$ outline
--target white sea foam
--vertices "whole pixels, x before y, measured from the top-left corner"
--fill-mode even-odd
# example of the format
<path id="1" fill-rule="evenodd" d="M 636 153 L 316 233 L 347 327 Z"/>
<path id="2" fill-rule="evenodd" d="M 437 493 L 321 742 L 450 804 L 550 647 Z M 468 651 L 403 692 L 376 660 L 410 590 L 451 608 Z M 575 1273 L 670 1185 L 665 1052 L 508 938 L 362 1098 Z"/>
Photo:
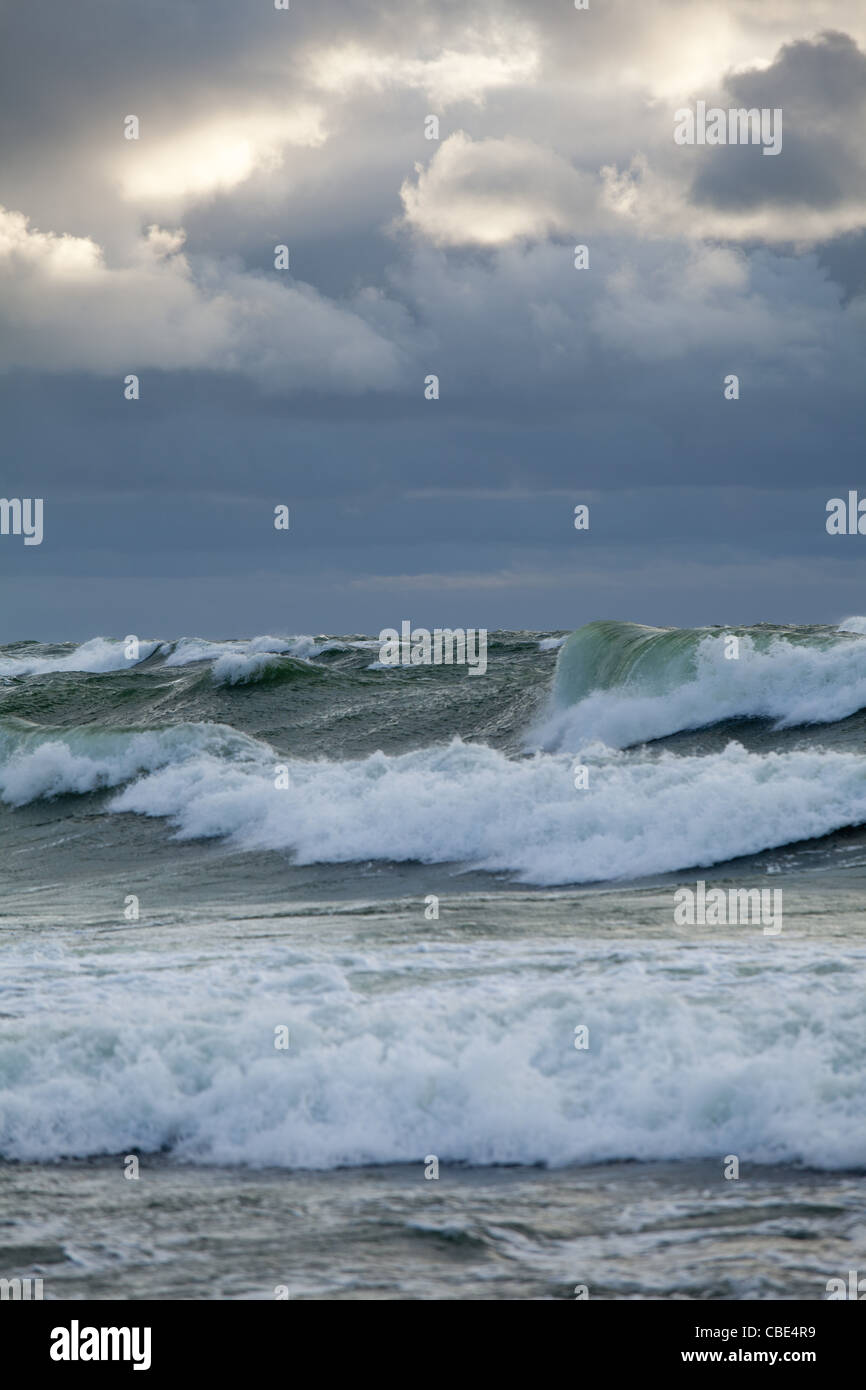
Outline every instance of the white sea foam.
<path id="1" fill-rule="evenodd" d="M 442 1163 L 591 1162 L 614 1158 L 663 1159 L 745 1154 L 752 1163 L 799 1161 L 829 1170 L 866 1164 L 862 949 L 738 941 L 726 947 L 692 943 L 553 944 L 499 941 L 442 943 L 431 954 L 424 940 L 335 955 L 329 943 L 257 939 L 254 946 L 233 940 L 159 948 L 160 969 L 153 970 L 154 928 L 141 927 L 115 937 L 101 956 L 43 942 L 10 947 L 8 1001 L 0 1018 L 0 1154 L 19 1159 L 166 1149 L 177 1157 L 205 1162 L 320 1168 L 411 1160 L 435 1153 Z M 574 1049 L 574 1028 L 589 1027 L 589 1050 Z M 289 1027 L 289 1050 L 274 1049 L 274 1028 Z M 149 933 L 150 951 L 134 943 L 138 931 Z"/>
<path id="2" fill-rule="evenodd" d="M 223 837 L 244 850 L 289 850 L 299 863 L 379 861 L 457 862 L 509 874 L 526 883 L 549 885 L 633 877 L 720 862 L 866 822 L 866 759 L 856 753 L 810 750 L 757 754 L 732 741 L 723 752 L 701 756 L 616 752 L 599 745 L 584 751 L 590 786 L 575 789 L 572 756 L 550 753 L 515 759 L 485 745 L 454 742 L 398 755 L 377 754 L 347 761 L 286 759 L 266 744 L 219 725 L 198 724 L 134 735 L 72 731 L 5 733 L 1 741 L 0 797 L 14 805 L 67 792 L 79 793 L 126 784 L 110 801 L 108 810 L 168 818 L 182 838 Z M 274 765 L 288 765 L 290 787 L 274 786 Z"/>
<path id="3" fill-rule="evenodd" d="M 109 809 L 170 818 L 182 837 L 225 836 L 242 848 L 291 850 L 299 863 L 375 860 L 467 863 L 486 870 L 507 872 L 528 883 L 550 885 L 637 876 L 724 861 L 866 821 L 866 760 L 857 754 L 808 751 L 754 755 L 733 742 L 721 753 L 701 757 L 605 755 L 589 765 L 589 788 L 575 790 L 571 759 L 557 754 L 515 760 L 494 749 L 455 741 L 449 746 L 341 762 L 289 760 L 290 789 L 273 788 L 273 756 L 261 770 L 205 755 L 163 767 L 117 794 Z"/>
<path id="4" fill-rule="evenodd" d="M 139 654 L 134 662 L 125 655 L 125 641 L 96 637 L 75 648 L 72 652 L 59 656 L 28 655 L 14 656 L 0 656 L 0 677 L 53 674 L 59 672 L 105 673 L 133 667 L 150 656 L 163 644 L 157 640 L 140 640 L 139 645 Z"/>
<path id="5" fill-rule="evenodd" d="M 194 637 L 183 637 L 172 643 L 153 639 L 139 640 L 139 655 L 134 661 L 125 655 L 126 641 L 96 637 L 61 655 L 24 652 L 20 655 L 0 655 L 0 677 L 52 674 L 56 672 L 106 673 L 133 668 L 158 651 L 164 656 L 163 666 L 181 667 L 200 662 L 212 662 L 215 682 L 229 684 L 257 679 L 281 655 L 311 661 L 327 652 L 374 645 L 366 642 L 349 642 L 303 635 L 279 637 L 265 635 L 235 641 L 215 641 Z"/>
<path id="6" fill-rule="evenodd" d="M 214 661 L 212 672 L 214 683 L 228 685 L 243 684 L 258 681 L 265 672 L 279 666 L 280 656 L 262 652 L 246 653 L 225 652 Z"/>
<path id="7" fill-rule="evenodd" d="M 216 684 L 234 685 L 253 682 L 278 665 L 281 656 L 310 661 L 330 650 L 347 650 L 347 643 L 301 635 L 289 637 L 260 636 L 249 640 L 214 642 L 197 638 L 183 638 L 178 640 L 165 662 L 165 666 L 176 667 L 201 662 L 212 662 L 212 676 Z"/>
<path id="8" fill-rule="evenodd" d="M 263 747 L 229 727 L 215 724 L 184 724 L 164 730 L 135 732 L 107 731 L 87 728 L 46 732 L 43 728 L 17 721 L 0 729 L 0 799 L 16 807 L 37 800 L 65 794 L 83 794 L 104 788 L 118 787 L 143 772 L 151 772 L 168 764 L 189 762 L 190 767 L 201 756 L 234 758 L 240 766 L 252 756 L 259 759 Z"/>

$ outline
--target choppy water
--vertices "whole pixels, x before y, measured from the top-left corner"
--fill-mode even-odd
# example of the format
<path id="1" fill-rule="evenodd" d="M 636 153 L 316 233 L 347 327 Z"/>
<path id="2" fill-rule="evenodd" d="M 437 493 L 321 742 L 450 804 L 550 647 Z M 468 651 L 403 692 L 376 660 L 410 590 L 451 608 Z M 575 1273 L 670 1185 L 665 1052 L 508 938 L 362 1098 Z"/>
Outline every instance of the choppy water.
<path id="1" fill-rule="evenodd" d="M 321 1173 L 182 1168 L 155 1157 L 132 1182 L 107 1160 L 0 1169 L 3 1208 L 17 1214 L 0 1238 L 0 1266 L 18 1278 L 41 1270 L 45 1299 L 275 1299 L 367 1299 L 573 1299 L 582 1285 L 590 1299 L 822 1300 L 829 1280 L 866 1267 L 863 1188 L 857 1178 L 761 1167 L 725 1183 L 715 1163 L 619 1164 L 550 1171 L 519 1168 L 443 1168 L 438 1181 L 425 1181 L 421 1166 L 359 1168 Z"/>
<path id="2" fill-rule="evenodd" d="M 866 1152 L 863 887 L 866 870 L 866 640 L 852 619 L 846 629 L 740 629 L 740 658 L 725 657 L 723 631 L 673 632 L 597 623 L 574 634 L 495 633 L 483 679 L 458 668 L 377 669 L 377 644 L 363 637 L 143 642 L 137 665 L 102 638 L 75 648 L 19 643 L 0 651 L 0 832 L 1 836 L 0 1201 L 8 1266 L 38 1265 L 74 1297 L 269 1297 L 272 1279 L 303 1297 L 567 1297 L 573 1283 L 594 1283 L 599 1297 L 819 1297 L 863 1237 Z M 770 937 L 757 925 L 675 927 L 673 892 L 700 877 L 713 886 L 782 888 L 785 929 Z M 123 1179 L 122 1155 L 140 1155 L 142 1179 Z M 744 1177 L 722 1178 L 724 1155 L 738 1154 Z M 440 1159 L 439 1182 L 422 1178 L 428 1154 Z M 589 1028 L 589 1049 L 574 1048 L 576 1026 Z M 588 787 L 575 789 L 574 764 L 588 768 Z M 288 1028 L 289 1048 L 275 1048 L 275 1029 Z"/>

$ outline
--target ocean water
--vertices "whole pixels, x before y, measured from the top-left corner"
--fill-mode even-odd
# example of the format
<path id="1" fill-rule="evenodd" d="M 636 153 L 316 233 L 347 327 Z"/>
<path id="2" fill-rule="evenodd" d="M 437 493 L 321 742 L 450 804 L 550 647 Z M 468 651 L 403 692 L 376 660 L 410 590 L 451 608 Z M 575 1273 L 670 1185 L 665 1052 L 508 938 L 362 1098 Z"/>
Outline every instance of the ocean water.
<path id="1" fill-rule="evenodd" d="M 866 1035 L 862 1026 L 866 966 L 866 619 L 833 626 L 666 630 L 599 621 L 572 633 L 491 633 L 486 675 L 470 678 L 465 667 L 381 668 L 377 642 L 363 635 L 147 640 L 133 663 L 116 640 L 52 646 L 25 641 L 0 648 L 0 1276 L 41 1274 L 47 1297 L 272 1298 L 278 1285 L 300 1298 L 563 1298 L 583 1283 L 595 1298 L 826 1298 L 826 1280 L 866 1266 Z M 781 889 L 783 930 L 769 935 L 759 923 L 676 925 L 674 893 L 702 879 L 710 887 Z"/>

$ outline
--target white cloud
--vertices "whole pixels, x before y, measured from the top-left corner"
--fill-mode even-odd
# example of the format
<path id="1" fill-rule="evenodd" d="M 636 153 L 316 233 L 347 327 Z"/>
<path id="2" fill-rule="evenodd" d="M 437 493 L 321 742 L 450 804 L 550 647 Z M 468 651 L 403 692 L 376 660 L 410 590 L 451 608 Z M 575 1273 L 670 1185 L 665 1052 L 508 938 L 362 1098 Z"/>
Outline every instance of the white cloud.
<path id="1" fill-rule="evenodd" d="M 423 91 L 440 109 L 461 100 L 480 105 L 489 91 L 529 83 L 536 77 L 539 64 L 538 49 L 531 33 L 523 27 L 499 25 L 487 30 L 467 29 L 452 46 L 442 48 L 435 57 L 421 58 L 354 43 L 320 50 L 311 56 L 311 74 L 314 84 L 323 90 L 346 96 L 359 87 L 379 91 L 400 87 Z"/>
<path id="2" fill-rule="evenodd" d="M 856 392 L 858 351 L 866 323 L 866 297 L 840 303 L 840 288 L 829 279 L 814 257 L 781 256 L 770 251 L 656 239 L 639 243 L 622 236 L 591 243 L 591 269 L 575 271 L 570 246 L 541 241 L 529 246 L 497 248 L 485 257 L 457 257 L 419 240 L 395 283 L 436 345 L 424 358 L 440 366 L 443 397 L 480 402 L 493 388 L 501 398 L 525 396 L 536 400 L 568 400 L 576 382 L 590 410 L 609 411 L 611 399 L 632 400 L 659 386 L 659 369 L 675 372 L 662 391 L 664 399 L 681 399 L 685 408 L 695 395 L 721 398 L 723 375 L 741 373 L 744 393 L 773 386 L 820 391 L 819 382 Z"/>
<path id="3" fill-rule="evenodd" d="M 124 199 L 154 207 L 179 209 L 236 187 L 258 171 L 273 172 L 282 165 L 286 146 L 317 147 L 325 142 L 322 112 L 310 105 L 287 113 L 268 112 L 229 117 L 168 136 L 163 135 L 148 139 L 146 118 L 139 140 L 123 141 L 123 152 L 113 166 Z"/>
<path id="4" fill-rule="evenodd" d="M 696 203 L 690 200 L 690 179 L 695 167 L 689 158 L 682 159 L 682 173 L 675 173 L 670 158 L 664 170 L 654 167 L 644 155 L 637 155 L 623 170 L 611 164 L 600 171 L 604 186 L 602 204 L 620 220 L 620 228 L 639 237 L 680 238 L 684 240 L 727 239 L 733 241 L 756 241 L 788 245 L 795 243 L 800 249 L 866 227 L 866 196 L 853 192 L 849 199 L 828 207 L 809 203 L 806 191 L 800 204 L 758 201 L 747 207 L 722 207 L 709 203 Z M 686 148 L 676 153 L 692 157 L 696 151 Z M 727 149 L 710 152 L 723 158 L 728 154 Z"/>
<path id="5" fill-rule="evenodd" d="M 474 142 L 461 130 L 444 141 L 426 169 L 416 165 L 416 181 L 406 180 L 401 189 L 406 223 L 438 246 L 500 246 L 519 239 L 533 239 L 585 230 L 598 199 L 594 177 L 576 170 L 558 154 L 527 140 L 511 137 Z"/>
<path id="6" fill-rule="evenodd" d="M 394 386 L 401 371 L 401 350 L 364 316 L 389 323 L 393 337 L 399 336 L 399 310 L 364 292 L 346 306 L 327 300 L 308 285 L 246 273 L 212 260 L 198 263 L 194 271 L 181 249 L 185 234 L 152 226 L 138 242 L 128 264 L 112 269 L 94 240 L 35 231 L 21 213 L 0 210 L 0 323 L 5 329 L 0 368 L 19 366 L 48 370 L 87 370 L 119 377 L 147 368 L 234 371 L 250 376 L 267 390 L 281 392 L 326 389 L 348 394 Z"/>
<path id="7" fill-rule="evenodd" d="M 0 209 L 0 264 L 12 267 L 17 265 L 20 270 L 37 269 L 45 279 L 66 278 L 72 281 L 93 276 L 101 267 L 102 253 L 97 244 L 90 239 L 63 235 L 45 234 L 29 229 L 28 220 L 22 213 Z"/>
<path id="8" fill-rule="evenodd" d="M 726 371 L 747 373 L 746 390 L 798 380 L 805 387 L 827 376 L 843 341 L 855 342 L 862 331 L 866 305 L 861 301 L 841 310 L 837 291 L 815 266 L 801 260 L 767 255 L 749 258 L 740 249 L 701 244 L 657 243 L 637 262 L 629 260 L 607 277 L 603 295 L 593 305 L 588 319 L 595 341 L 611 354 L 648 363 L 724 360 Z"/>

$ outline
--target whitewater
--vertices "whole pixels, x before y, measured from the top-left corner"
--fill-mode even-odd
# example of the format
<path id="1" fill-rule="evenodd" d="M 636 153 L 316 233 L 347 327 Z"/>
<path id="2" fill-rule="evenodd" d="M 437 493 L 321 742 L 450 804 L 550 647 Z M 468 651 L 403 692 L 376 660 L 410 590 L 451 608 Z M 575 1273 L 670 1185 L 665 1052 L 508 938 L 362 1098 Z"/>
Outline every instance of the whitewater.
<path id="1" fill-rule="evenodd" d="M 361 861 L 457 863 L 542 887 L 620 879 L 713 865 L 866 823 L 866 765 L 862 741 L 835 728 L 866 706 L 866 641 L 857 618 L 832 629 L 739 629 L 739 658 L 725 658 L 726 631 L 661 630 L 620 623 L 593 623 L 566 638 L 504 639 L 492 651 L 498 679 L 474 703 L 456 692 L 449 672 L 389 670 L 370 662 L 372 638 L 259 637 L 248 641 L 148 640 L 132 665 L 123 655 L 123 644 L 97 638 L 67 653 L 17 651 L 0 656 L 7 699 L 0 701 L 0 797 L 10 807 L 113 790 L 100 812 L 161 818 L 168 833 L 184 838 L 218 838 L 247 851 L 285 851 L 299 864 Z M 78 671 L 93 702 L 105 685 L 105 717 L 59 726 L 8 712 L 40 677 L 45 685 Z M 405 751 L 335 747 L 335 706 L 343 722 L 372 725 L 367 742 L 389 721 L 411 746 Z M 280 727 L 266 738 L 249 718 L 255 698 L 285 705 Z M 668 735 L 714 729 L 713 746 L 665 747 Z M 135 697 L 134 682 L 142 683 L 142 714 L 158 715 L 134 728 L 118 721 Z M 477 706 L 485 707 L 487 737 L 455 730 L 462 708 L 477 725 Z M 439 737 L 418 737 L 428 711 L 440 722 Z M 804 729 L 798 742 L 772 746 L 772 733 Z M 503 713 L 512 722 L 510 741 L 497 737 Z M 446 693 L 458 717 L 447 723 Z M 303 705 L 303 719 L 292 719 L 292 703 Z M 164 684 L 178 672 L 189 684 Z M 129 683 L 117 693 L 111 679 Z"/>
<path id="2" fill-rule="evenodd" d="M 444 1165 L 545 1165 L 551 1170 L 621 1161 L 699 1163 L 737 1152 L 750 1164 L 837 1173 L 865 1166 L 866 1047 L 861 1024 L 866 948 L 861 906 L 866 872 L 866 620 L 824 626 L 673 630 L 599 621 L 572 632 L 490 634 L 485 678 L 472 682 L 447 669 L 380 669 L 369 633 L 140 640 L 135 662 L 120 639 L 96 638 L 80 644 L 13 643 L 0 650 L 0 802 L 3 995 L 0 1011 L 0 1157 L 27 1165 L 140 1153 L 180 1164 L 323 1172 L 440 1159 Z M 748 926 L 676 927 L 673 893 L 700 878 L 715 886 L 782 888 L 785 930 L 775 940 Z M 589 1028 L 588 1051 L 573 1046 L 577 1026 Z M 285 1053 L 273 1045 L 280 1027 L 292 1037 Z M 737 660 L 724 656 L 731 634 L 740 640 Z"/>

